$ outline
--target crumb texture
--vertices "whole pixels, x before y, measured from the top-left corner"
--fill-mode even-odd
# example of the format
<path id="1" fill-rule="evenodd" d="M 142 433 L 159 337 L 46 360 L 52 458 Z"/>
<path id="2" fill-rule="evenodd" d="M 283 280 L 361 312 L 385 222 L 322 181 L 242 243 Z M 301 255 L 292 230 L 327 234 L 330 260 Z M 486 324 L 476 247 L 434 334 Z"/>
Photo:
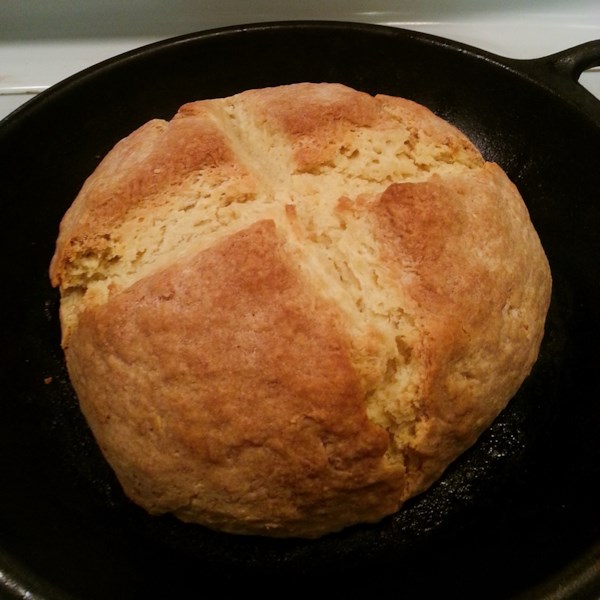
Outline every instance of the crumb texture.
<path id="1" fill-rule="evenodd" d="M 399 509 L 405 500 L 425 490 L 461 452 L 470 447 L 514 395 L 537 359 L 550 297 L 551 279 L 547 261 L 520 194 L 499 166 L 486 162 L 465 135 L 415 102 L 388 96 L 371 96 L 337 84 L 306 83 L 244 92 L 232 97 L 185 104 L 171 121 L 151 121 L 117 144 L 89 178 L 63 220 L 50 270 L 52 283 L 60 288 L 63 340 L 70 376 L 89 425 L 129 497 L 153 514 L 172 512 L 182 519 L 232 533 L 278 536 L 317 537 L 357 523 L 378 521 Z"/>

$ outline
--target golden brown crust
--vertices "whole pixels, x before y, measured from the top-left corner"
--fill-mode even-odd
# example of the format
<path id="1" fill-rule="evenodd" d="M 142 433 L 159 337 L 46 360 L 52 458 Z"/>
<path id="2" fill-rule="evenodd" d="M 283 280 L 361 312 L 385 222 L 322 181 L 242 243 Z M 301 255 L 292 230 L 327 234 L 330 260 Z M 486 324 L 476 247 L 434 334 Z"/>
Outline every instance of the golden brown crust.
<path id="1" fill-rule="evenodd" d="M 152 513 L 173 512 L 180 518 L 230 532 L 315 537 L 355 523 L 376 521 L 398 509 L 406 499 L 427 488 L 452 460 L 472 444 L 512 397 L 534 364 L 541 341 L 551 284 L 547 261 L 519 193 L 499 167 L 485 162 L 465 135 L 414 102 L 387 96 L 372 97 L 337 84 L 301 84 L 246 92 L 230 98 L 187 104 L 171 122 L 153 121 L 118 144 L 89 179 L 63 221 L 51 270 L 52 281 L 61 288 L 61 320 L 68 368 L 86 418 L 128 496 Z"/>
<path id="2" fill-rule="evenodd" d="M 469 447 L 489 423 L 491 415 L 498 414 L 528 374 L 540 344 L 550 292 L 548 274 L 535 237 L 523 235 L 528 229 L 529 217 L 522 203 L 515 203 L 516 189 L 497 165 L 487 163 L 479 172 L 468 177 L 433 177 L 425 183 L 390 185 L 372 209 L 376 222 L 375 232 L 381 243 L 384 260 L 394 268 L 414 309 L 412 313 L 423 333 L 419 343 L 413 347 L 413 359 L 426 366 L 423 376 L 422 409 L 430 427 L 433 422 L 442 430 L 436 435 L 423 436 L 414 447 L 423 458 L 418 467 L 423 474 L 431 464 L 436 477 L 441 466 L 455 454 L 456 447 Z M 448 447 L 440 446 L 437 435 L 442 436 Z"/>
<path id="3" fill-rule="evenodd" d="M 109 459 L 113 461 L 132 497 L 154 513 L 175 510 L 184 517 L 189 513 L 212 526 L 226 525 L 228 529 L 255 527 L 277 534 L 284 514 L 286 533 L 294 533 L 294 522 L 298 520 L 300 533 L 311 534 L 311 512 L 328 502 L 332 488 L 357 495 L 354 502 L 372 521 L 398 508 L 399 474 L 386 467 L 387 434 L 366 419 L 360 385 L 350 361 L 346 336 L 340 329 L 335 308 L 320 300 L 283 253 L 272 221 L 262 221 L 213 247 L 135 284 L 109 303 L 84 312 L 67 353 L 74 382 L 83 399 L 94 398 L 92 403 L 82 406 Z M 343 527 L 345 514 L 340 510 L 337 523 L 329 516 L 329 526 Z M 381 489 L 389 495 L 386 504 L 372 498 Z M 98 383 L 116 378 L 120 388 Z M 315 534 L 321 533 L 322 523 L 313 524 Z"/>
<path id="4" fill-rule="evenodd" d="M 77 201 L 62 222 L 56 253 L 51 266 L 51 279 L 56 286 L 62 283 L 61 273 L 74 257 L 80 257 L 84 252 L 108 250 L 114 242 L 109 233 L 134 210 L 149 211 L 155 210 L 170 199 L 164 196 L 165 190 L 176 189 L 188 178 L 203 173 L 215 185 L 226 179 L 244 176 L 227 141 L 218 126 L 206 113 L 200 103 L 184 106 L 169 124 L 159 120 L 151 121 L 117 144 L 102 162 L 80 192 Z"/>

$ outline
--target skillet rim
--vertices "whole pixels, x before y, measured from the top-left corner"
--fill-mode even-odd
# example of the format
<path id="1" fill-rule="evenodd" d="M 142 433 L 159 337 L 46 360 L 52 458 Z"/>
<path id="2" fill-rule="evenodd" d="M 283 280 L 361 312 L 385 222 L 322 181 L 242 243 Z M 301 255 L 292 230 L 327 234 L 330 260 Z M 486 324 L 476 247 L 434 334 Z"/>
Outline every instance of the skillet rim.
<path id="1" fill-rule="evenodd" d="M 78 85 L 90 76 L 94 77 L 103 70 L 171 47 L 246 32 L 270 31 L 274 29 L 337 29 L 402 37 L 428 43 L 432 45 L 470 55 L 527 79 L 533 84 L 543 86 L 545 90 L 571 105 L 593 121 L 600 128 L 600 100 L 577 81 L 579 74 L 576 66 L 584 62 L 600 65 L 600 39 L 593 39 L 552 54 L 526 59 L 512 58 L 438 35 L 390 25 L 353 21 L 315 19 L 311 20 L 294 20 L 254 21 L 233 25 L 228 25 L 186 33 L 148 43 L 103 60 L 71 75 L 40 92 L 0 120 L 0 131 L 3 125 L 12 125 L 13 120 L 26 117 L 21 114 L 35 109 L 38 102 L 45 102 L 52 95 L 61 93 L 73 85 Z"/>

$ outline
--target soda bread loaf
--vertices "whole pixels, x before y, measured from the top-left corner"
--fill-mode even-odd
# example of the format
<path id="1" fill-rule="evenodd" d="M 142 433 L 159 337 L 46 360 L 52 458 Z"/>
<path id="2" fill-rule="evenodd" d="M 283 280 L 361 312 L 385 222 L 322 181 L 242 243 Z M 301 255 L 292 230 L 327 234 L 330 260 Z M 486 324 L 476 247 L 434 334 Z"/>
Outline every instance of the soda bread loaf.
<path id="1" fill-rule="evenodd" d="M 186 103 L 171 121 L 152 120 L 118 143 L 91 175 L 63 219 L 50 271 L 53 284 L 60 288 L 63 344 L 70 377 L 91 430 L 128 496 L 152 514 L 171 512 L 181 519 L 232 533 L 314 538 L 360 522 L 376 522 L 398 510 L 405 500 L 427 489 L 459 454 L 472 445 L 518 390 L 537 358 L 552 287 L 547 259 L 517 189 L 497 165 L 486 162 L 465 135 L 418 104 L 386 95 L 371 96 L 341 85 L 305 83 L 243 92 L 228 98 Z"/>

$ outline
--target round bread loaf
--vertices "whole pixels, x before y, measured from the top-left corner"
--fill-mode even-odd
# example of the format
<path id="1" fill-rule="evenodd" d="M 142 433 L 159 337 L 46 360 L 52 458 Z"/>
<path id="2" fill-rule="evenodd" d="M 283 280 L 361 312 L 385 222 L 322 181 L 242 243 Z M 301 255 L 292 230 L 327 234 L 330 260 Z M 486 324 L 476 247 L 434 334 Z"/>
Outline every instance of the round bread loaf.
<path id="1" fill-rule="evenodd" d="M 549 266 L 522 199 L 501 168 L 485 161 L 467 137 L 420 105 L 396 97 L 368 95 L 338 84 L 305 83 L 244 92 L 228 98 L 186 103 L 170 122 L 152 120 L 117 144 L 88 179 L 62 222 L 50 273 L 53 284 L 60 287 L 63 343 L 69 373 L 84 415 L 127 496 L 153 514 L 172 512 L 182 520 L 233 533 L 314 538 L 360 522 L 375 522 L 397 511 L 405 500 L 425 490 L 489 426 L 524 381 L 538 356 L 551 289 Z"/>

